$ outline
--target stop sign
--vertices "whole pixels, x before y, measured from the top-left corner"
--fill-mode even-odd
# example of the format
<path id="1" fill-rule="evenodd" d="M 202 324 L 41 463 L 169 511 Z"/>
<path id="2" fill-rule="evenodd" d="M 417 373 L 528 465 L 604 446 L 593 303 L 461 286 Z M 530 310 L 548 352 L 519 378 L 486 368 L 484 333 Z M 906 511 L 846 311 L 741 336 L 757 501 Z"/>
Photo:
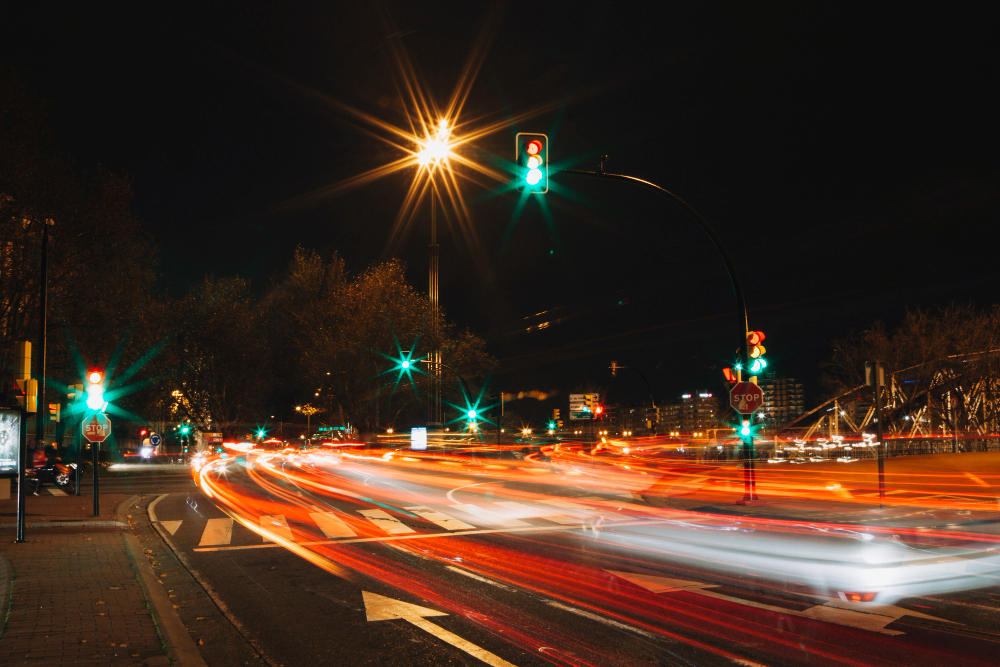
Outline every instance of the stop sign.
<path id="1" fill-rule="evenodd" d="M 85 438 L 91 442 L 97 443 L 102 442 L 109 437 L 111 430 L 111 423 L 108 417 L 101 413 L 96 413 L 89 417 L 85 417 L 82 423 L 82 433 Z"/>
<path id="2" fill-rule="evenodd" d="M 749 382 L 739 382 L 732 387 L 730 394 L 730 404 L 738 413 L 746 415 L 751 414 L 760 408 L 763 402 L 763 392 L 756 384 Z"/>

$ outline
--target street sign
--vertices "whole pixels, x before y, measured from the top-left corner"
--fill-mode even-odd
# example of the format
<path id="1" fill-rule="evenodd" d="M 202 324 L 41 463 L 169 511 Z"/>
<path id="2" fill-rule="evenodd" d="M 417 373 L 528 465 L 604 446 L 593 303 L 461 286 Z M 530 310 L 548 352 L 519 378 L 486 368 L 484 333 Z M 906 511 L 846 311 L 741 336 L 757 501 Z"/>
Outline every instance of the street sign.
<path id="1" fill-rule="evenodd" d="M 734 384 L 730 392 L 730 404 L 737 412 L 744 415 L 751 415 L 763 405 L 763 392 L 756 384 L 749 382 L 741 382 Z"/>
<path id="2" fill-rule="evenodd" d="M 223 432 L 203 432 L 203 441 L 207 444 L 213 443 L 216 444 L 221 444 L 223 441 Z"/>
<path id="3" fill-rule="evenodd" d="M 109 417 L 99 412 L 84 418 L 82 424 L 82 430 L 83 436 L 89 441 L 95 443 L 100 443 L 107 439 L 111 433 L 111 423 Z"/>
<path id="4" fill-rule="evenodd" d="M 569 416 L 570 420 L 591 420 L 594 416 L 594 406 L 599 403 L 599 395 L 595 393 L 590 394 L 569 394 Z"/>
<path id="5" fill-rule="evenodd" d="M 158 447 L 161 443 L 162 439 L 160 435 L 154 432 L 150 434 L 149 438 L 148 438 L 150 446 L 154 447 Z"/>

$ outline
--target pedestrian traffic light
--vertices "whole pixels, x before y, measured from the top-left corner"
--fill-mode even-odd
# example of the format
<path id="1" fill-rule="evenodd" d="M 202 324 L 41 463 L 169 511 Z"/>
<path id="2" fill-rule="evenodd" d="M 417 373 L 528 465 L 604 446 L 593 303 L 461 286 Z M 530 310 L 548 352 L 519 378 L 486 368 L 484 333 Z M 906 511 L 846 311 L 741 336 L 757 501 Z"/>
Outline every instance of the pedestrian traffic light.
<path id="1" fill-rule="evenodd" d="M 545 134 L 519 133 L 516 136 L 516 154 L 518 190 L 542 194 L 548 192 L 548 138 Z"/>
<path id="2" fill-rule="evenodd" d="M 597 416 L 600 416 L 603 412 L 603 406 L 597 405 L 599 406 L 596 406 L 594 411 Z"/>
<path id="3" fill-rule="evenodd" d="M 107 403 L 104 398 L 104 389 L 102 384 L 103 374 L 99 371 L 93 370 L 88 373 L 87 378 L 86 393 L 87 395 L 86 404 L 89 409 L 93 411 L 104 411 L 107 406 Z"/>
<path id="4" fill-rule="evenodd" d="M 724 376 L 728 382 L 733 383 L 738 382 L 738 376 L 737 371 L 732 368 L 724 368 L 723 371 Z"/>

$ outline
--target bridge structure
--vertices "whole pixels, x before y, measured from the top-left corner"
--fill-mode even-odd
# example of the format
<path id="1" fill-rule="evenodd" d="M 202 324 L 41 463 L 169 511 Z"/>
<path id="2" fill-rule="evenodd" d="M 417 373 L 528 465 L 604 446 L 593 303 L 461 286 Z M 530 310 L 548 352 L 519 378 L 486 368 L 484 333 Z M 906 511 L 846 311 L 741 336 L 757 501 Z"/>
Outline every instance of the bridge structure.
<path id="1" fill-rule="evenodd" d="M 976 353 L 955 355 L 889 372 L 883 397 L 883 427 L 889 455 L 970 451 L 1000 450 L 1000 349 Z M 830 399 L 792 421 L 775 429 L 774 442 L 777 449 L 781 442 L 791 443 L 790 449 L 811 450 L 846 450 L 848 456 L 860 457 L 875 456 L 875 427 L 876 413 L 873 386 L 858 385 Z"/>

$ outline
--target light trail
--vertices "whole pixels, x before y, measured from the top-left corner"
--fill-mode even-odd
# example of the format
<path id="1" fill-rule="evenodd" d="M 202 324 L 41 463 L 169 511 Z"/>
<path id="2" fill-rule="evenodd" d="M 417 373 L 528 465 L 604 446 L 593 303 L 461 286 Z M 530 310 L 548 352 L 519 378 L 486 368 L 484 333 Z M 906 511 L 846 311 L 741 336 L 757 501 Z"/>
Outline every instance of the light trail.
<path id="1" fill-rule="evenodd" d="M 577 664 L 551 647 L 574 645 L 574 659 L 595 665 L 621 660 L 615 649 L 565 632 L 509 601 L 483 600 L 467 588 L 443 578 L 446 570 L 461 567 L 467 574 L 633 628 L 642 633 L 685 642 L 737 661 L 745 659 L 719 647 L 721 642 L 740 642 L 789 658 L 806 653 L 819 664 L 890 664 L 873 659 L 876 651 L 891 651 L 888 636 L 865 634 L 864 643 L 850 633 L 864 632 L 851 596 L 885 605 L 907 596 L 995 585 L 1000 569 L 996 535 L 939 528 L 850 524 L 682 511 L 667 505 L 675 493 L 704 502 L 731 502 L 742 493 L 741 471 L 732 466 L 665 458 L 674 443 L 651 439 L 605 442 L 598 448 L 580 442 L 553 444 L 520 459 L 505 458 L 520 447 L 411 451 L 366 449 L 247 452 L 244 459 L 209 459 L 194 473 L 199 486 L 232 517 L 257 534 L 344 578 L 373 577 L 472 621 L 508 642 L 557 664 Z M 828 472 L 802 469 L 776 471 L 765 489 L 775 497 L 856 506 L 860 487 L 872 483 L 871 473 L 846 471 L 834 484 Z M 950 516 L 989 497 L 988 488 L 1000 487 L 1000 475 L 977 469 L 974 478 L 958 473 L 912 475 L 904 484 L 923 493 L 945 489 L 951 494 L 929 493 L 920 504 Z M 681 590 L 663 596 L 620 579 L 617 571 L 689 577 L 697 586 L 745 588 L 750 581 L 761 603 L 745 608 L 734 595 Z M 836 630 L 789 605 L 789 594 L 842 621 Z M 328 539 L 311 517 L 333 515 L 345 539 Z M 293 540 L 267 527 L 267 516 L 285 518 Z M 387 536 L 384 516 L 408 529 L 408 534 Z M 911 508 L 917 499 L 891 495 L 895 508 Z M 438 563 L 442 572 L 412 564 L 424 561 Z M 442 529 L 436 522 L 475 530 Z M 401 561 L 391 556 L 395 552 L 417 558 Z M 852 491 L 846 500 L 835 485 Z"/>

